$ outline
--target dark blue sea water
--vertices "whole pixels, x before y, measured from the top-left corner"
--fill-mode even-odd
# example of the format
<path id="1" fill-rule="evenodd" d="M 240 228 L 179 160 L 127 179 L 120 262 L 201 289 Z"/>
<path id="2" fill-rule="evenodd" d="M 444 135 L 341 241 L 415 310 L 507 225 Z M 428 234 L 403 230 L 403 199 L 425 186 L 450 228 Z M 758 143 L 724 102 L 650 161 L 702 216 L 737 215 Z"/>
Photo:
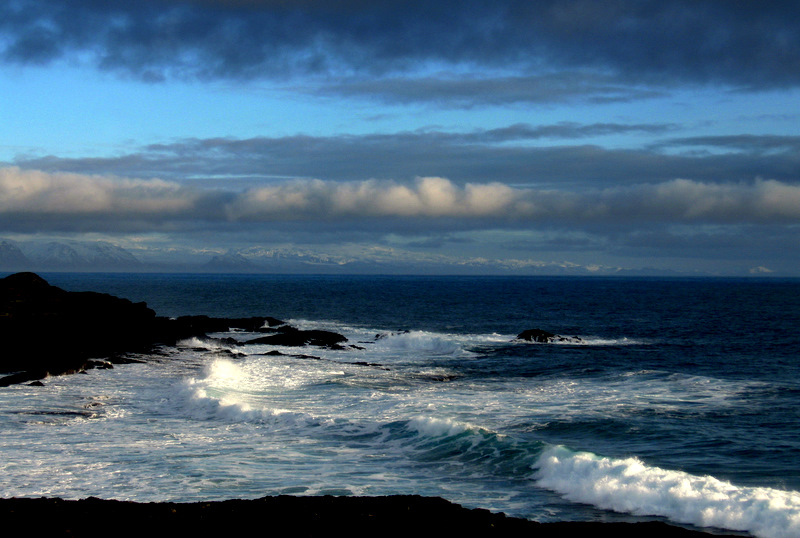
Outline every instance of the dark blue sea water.
<path id="1" fill-rule="evenodd" d="M 419 493 L 538 520 L 662 519 L 689 525 L 739 530 L 766 537 L 800 536 L 800 280 L 224 275 L 43 274 L 50 283 L 69 290 L 94 290 L 148 303 L 159 315 L 273 316 L 302 327 L 335 330 L 363 348 L 341 351 L 308 348 L 299 352 L 316 359 L 268 356 L 268 346 L 226 345 L 210 340 L 185 342 L 142 364 L 48 380 L 44 388 L 12 387 L 0 394 L 3 433 L 0 490 L 1 495 L 123 498 L 142 501 L 247 498 L 280 493 L 369 495 Z M 581 339 L 543 345 L 518 341 L 515 335 L 531 327 Z M 220 334 L 246 341 L 248 334 Z"/>

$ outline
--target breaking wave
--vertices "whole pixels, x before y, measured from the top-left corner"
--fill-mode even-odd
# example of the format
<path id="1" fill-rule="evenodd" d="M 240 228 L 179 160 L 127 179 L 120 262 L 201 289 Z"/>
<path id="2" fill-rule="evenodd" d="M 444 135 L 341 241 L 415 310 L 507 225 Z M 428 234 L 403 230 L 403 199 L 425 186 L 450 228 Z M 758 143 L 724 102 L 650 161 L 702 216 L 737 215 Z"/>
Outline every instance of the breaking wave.
<path id="1" fill-rule="evenodd" d="M 600 508 L 639 515 L 662 516 L 676 522 L 750 532 L 762 538 L 792 538 L 800 535 L 800 493 L 761 487 L 742 487 L 708 476 L 697 476 L 681 471 L 668 470 L 646 465 L 637 458 L 613 459 L 586 452 L 574 452 L 562 446 L 553 446 L 544 451 L 536 464 L 535 477 L 539 486 L 561 493 L 567 499 L 596 506 Z"/>

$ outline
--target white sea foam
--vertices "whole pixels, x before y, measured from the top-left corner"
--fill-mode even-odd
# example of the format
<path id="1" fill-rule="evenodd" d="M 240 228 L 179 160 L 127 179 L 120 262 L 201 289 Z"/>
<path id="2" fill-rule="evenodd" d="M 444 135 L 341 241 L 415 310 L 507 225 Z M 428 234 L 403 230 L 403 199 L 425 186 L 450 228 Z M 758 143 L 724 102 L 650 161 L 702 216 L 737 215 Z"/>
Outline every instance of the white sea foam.
<path id="1" fill-rule="evenodd" d="M 800 493 L 761 487 L 742 487 L 708 476 L 696 476 L 680 471 L 667 470 L 647 465 L 636 458 L 612 459 L 585 452 L 573 452 L 566 448 L 558 446 L 546 449 L 537 462 L 535 475 L 538 485 L 560 493 L 570 500 L 594 505 L 601 508 L 640 515 L 654 515 L 666 517 L 677 522 L 751 532 L 757 536 L 765 538 L 788 538 L 800 536 Z"/>
<path id="2" fill-rule="evenodd" d="M 568 341 L 570 340 L 552 342 L 555 344 L 568 345 L 603 346 L 623 346 L 646 345 L 651 343 L 649 340 L 625 337 L 615 338 L 607 338 L 595 336 L 579 336 L 580 340 L 576 342 Z"/>
<path id="3" fill-rule="evenodd" d="M 461 345 L 453 339 L 439 334 L 423 331 L 412 331 L 407 333 L 389 334 L 383 337 L 379 341 L 379 347 L 387 348 L 394 351 L 416 351 L 431 355 L 453 355 L 462 351 Z"/>
<path id="4" fill-rule="evenodd" d="M 211 418 L 234 422 L 256 422 L 278 424 L 294 427 L 315 424 L 316 420 L 308 414 L 264 405 L 265 401 L 254 397 L 251 393 L 252 387 L 247 370 L 241 365 L 228 360 L 217 359 L 209 363 L 205 370 L 205 376 L 201 378 L 187 378 L 175 385 L 175 396 L 180 403 L 184 412 L 193 418 L 205 420 Z"/>
<path id="5" fill-rule="evenodd" d="M 449 436 L 456 435 L 474 429 L 468 424 L 449 419 L 445 419 L 419 416 L 414 418 L 409 421 L 409 426 L 424 435 L 433 437 L 440 436 Z"/>

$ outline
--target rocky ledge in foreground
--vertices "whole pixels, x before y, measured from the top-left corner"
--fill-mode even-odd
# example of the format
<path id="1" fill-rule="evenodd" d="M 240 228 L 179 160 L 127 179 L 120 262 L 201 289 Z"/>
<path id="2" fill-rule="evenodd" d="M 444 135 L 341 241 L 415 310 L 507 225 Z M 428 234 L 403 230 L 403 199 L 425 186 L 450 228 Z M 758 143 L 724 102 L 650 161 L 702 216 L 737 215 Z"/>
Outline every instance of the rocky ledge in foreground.
<path id="1" fill-rule="evenodd" d="M 540 523 L 511 517 L 481 509 L 468 509 L 439 498 L 414 496 L 356 497 L 315 496 L 311 497 L 278 496 L 250 500 L 186 503 L 135 503 L 92 498 L 76 501 L 43 498 L 35 499 L 0 499 L 0 516 L 6 528 L 25 528 L 36 533 L 51 536 L 100 536 L 108 533 L 110 529 L 124 529 L 127 535 L 156 531 L 159 535 L 176 534 L 195 536 L 225 536 L 237 529 L 260 529 L 262 533 L 297 536 L 384 536 L 389 530 L 394 535 L 489 536 L 532 536 L 537 538 L 583 536 L 709 538 L 709 534 L 657 522 L 627 523 L 592 523 L 578 522 Z"/>
<path id="2" fill-rule="evenodd" d="M 289 327 L 279 320 L 269 317 L 232 318 L 214 318 L 206 316 L 185 316 L 174 319 L 160 317 L 143 302 L 136 303 L 104 293 L 88 292 L 69 292 L 51 285 L 35 273 L 16 273 L 0 280 L 0 374 L 10 374 L 0 378 L 0 386 L 42 379 L 48 376 L 80 372 L 94 367 L 109 367 L 111 363 L 131 361 L 123 354 L 152 352 L 157 345 L 173 345 L 180 340 L 192 337 L 203 337 L 210 333 L 239 329 L 250 332 L 272 332 L 270 343 L 278 345 L 302 345 L 298 342 L 314 345 L 340 346 L 347 339 L 334 333 L 318 334 L 322 331 L 303 331 Z"/>

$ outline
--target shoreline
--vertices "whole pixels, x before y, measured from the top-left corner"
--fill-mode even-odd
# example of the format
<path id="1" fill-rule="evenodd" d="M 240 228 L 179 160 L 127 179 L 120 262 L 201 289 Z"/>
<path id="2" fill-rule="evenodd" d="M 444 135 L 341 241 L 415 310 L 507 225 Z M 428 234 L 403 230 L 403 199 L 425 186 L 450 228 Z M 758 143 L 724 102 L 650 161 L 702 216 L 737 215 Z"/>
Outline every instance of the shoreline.
<path id="1" fill-rule="evenodd" d="M 180 503 L 172 502 L 148 503 L 96 499 L 66 500 L 58 498 L 0 498 L 0 516 L 10 529 L 18 523 L 52 535 L 98 536 L 123 525 L 128 532 L 161 529 L 188 530 L 200 536 L 217 535 L 235 525 L 288 527 L 296 536 L 320 536 L 336 529 L 361 536 L 387 530 L 503 535 L 530 533 L 540 537 L 608 533 L 615 536 L 686 537 L 732 536 L 721 529 L 687 528 L 660 518 L 641 522 L 536 522 L 482 509 L 469 509 L 437 497 L 397 496 L 376 497 L 280 496 L 255 499 Z M 33 381 L 51 374 L 68 374 L 127 361 L 126 352 L 148 350 L 160 344 L 174 344 L 177 340 L 236 327 L 265 334 L 254 341 L 280 339 L 280 344 L 299 347 L 310 345 L 323 347 L 342 346 L 343 336 L 325 331 L 302 331 L 271 317 L 239 318 L 212 318 L 205 316 L 158 317 L 147 305 L 96 292 L 68 292 L 51 285 L 34 273 L 20 273 L 0 279 L 0 331 L 9 336 L 0 372 L 0 386 Z M 50 337 L 33 351 L 29 344 L 45 329 Z M 92 338 L 87 337 L 85 327 L 93 327 Z"/>
<path id="2" fill-rule="evenodd" d="M 733 535 L 692 530 L 659 521 L 627 523 L 623 522 L 555 522 L 541 523 L 480 509 L 469 509 L 437 497 L 407 496 L 403 495 L 379 497 L 287 496 L 283 495 L 256 499 L 182 503 L 174 502 L 137 503 L 129 501 L 103 500 L 92 497 L 79 500 L 65 500 L 58 498 L 18 498 L 0 499 L 0 517 L 6 528 L 26 528 L 52 536 L 100 536 L 121 528 L 126 534 L 156 530 L 160 533 L 170 531 L 190 532 L 197 536 L 216 536 L 236 528 L 288 532 L 293 536 L 327 536 L 337 531 L 357 536 L 374 535 L 378 532 L 464 533 L 470 535 L 508 536 L 525 534 L 539 538 L 571 536 L 608 535 L 619 537 L 648 537 L 707 538 Z"/>

